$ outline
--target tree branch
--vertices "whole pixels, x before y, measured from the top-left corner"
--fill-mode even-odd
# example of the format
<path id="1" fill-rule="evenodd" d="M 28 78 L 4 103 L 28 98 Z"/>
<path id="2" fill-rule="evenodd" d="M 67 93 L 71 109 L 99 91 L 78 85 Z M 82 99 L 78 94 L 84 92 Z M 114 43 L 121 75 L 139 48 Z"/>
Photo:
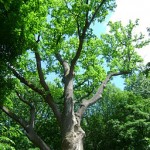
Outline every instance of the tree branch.
<path id="1" fill-rule="evenodd" d="M 75 84 L 74 89 L 76 89 L 82 85 L 89 80 L 87 79 L 84 80 L 76 85 Z"/>
<path id="2" fill-rule="evenodd" d="M 26 104 L 30 107 L 30 118 L 29 125 L 33 128 L 34 128 L 35 116 L 35 108 L 32 104 L 25 100 L 24 99 L 16 90 L 16 94 L 20 100 Z"/>
<path id="3" fill-rule="evenodd" d="M 88 21 L 89 9 L 86 11 L 86 24 L 88 24 Z M 89 4 L 89 0 L 86 0 L 86 4 L 88 5 Z"/>
<path id="4" fill-rule="evenodd" d="M 55 117 L 56 117 L 59 124 L 60 126 L 61 124 L 61 114 L 56 104 L 53 100 L 53 96 L 52 98 L 51 94 L 47 94 L 45 98 L 44 97 L 45 100 L 49 105 L 52 109 L 55 115 Z"/>
<path id="5" fill-rule="evenodd" d="M 41 65 L 41 58 L 38 51 L 34 51 L 36 60 L 37 69 L 40 81 L 40 83 L 44 89 L 45 91 L 49 91 L 49 88 L 45 81 L 44 76 Z"/>
<path id="6" fill-rule="evenodd" d="M 79 38 L 81 36 L 80 25 L 79 26 L 78 18 L 76 18 L 77 27 L 77 31 Z"/>
<path id="7" fill-rule="evenodd" d="M 108 75 L 104 81 L 102 82 L 101 86 L 100 86 L 95 94 L 91 99 L 87 100 L 83 100 L 83 101 L 80 106 L 80 107 L 77 112 L 76 115 L 77 113 L 77 115 L 80 119 L 80 121 L 84 113 L 87 108 L 95 103 L 102 97 L 102 92 L 103 94 L 104 88 L 105 88 L 107 83 L 108 83 L 111 78 L 111 77 L 125 74 L 129 74 L 131 72 L 127 71 L 123 71 L 121 72 L 112 73 L 108 74 Z"/>
<path id="8" fill-rule="evenodd" d="M 79 36 L 79 45 L 76 53 L 74 57 L 71 62 L 70 73 L 71 74 L 73 74 L 74 68 L 76 63 L 80 56 L 82 49 L 83 45 L 87 30 L 93 21 L 96 16 L 96 14 L 97 14 L 104 3 L 105 1 L 106 3 L 106 0 L 102 0 L 102 1 L 98 7 L 96 9 L 90 21 L 89 22 L 88 11 L 86 12 L 85 23 L 84 27 L 83 28 L 81 36 Z M 79 33 L 79 22 L 77 25 L 78 31 Z M 89 1 L 85 2 L 88 3 L 88 2 Z"/>
<path id="9" fill-rule="evenodd" d="M 79 37 L 79 44 L 75 57 L 72 59 L 71 64 L 70 70 L 70 74 L 73 74 L 75 65 L 80 56 L 82 49 L 85 37 L 87 28 L 87 25 L 84 26 L 86 27 L 84 27 L 82 35 Z"/>
<path id="10" fill-rule="evenodd" d="M 85 24 L 82 31 L 82 34 L 78 32 L 81 32 L 81 30 L 79 26 L 79 23 L 77 22 L 78 33 L 79 37 L 79 45 L 76 53 L 74 57 L 71 62 L 70 73 L 71 74 L 73 74 L 74 68 L 75 65 L 80 56 L 82 49 L 84 41 L 86 34 L 86 32 L 90 24 L 89 25 L 88 18 L 88 10 L 86 13 Z"/>
<path id="11" fill-rule="evenodd" d="M 15 68 L 9 65 L 8 66 L 8 67 L 13 73 L 15 77 L 19 79 L 21 83 L 23 83 L 34 91 L 43 96 L 44 95 L 44 91 L 41 90 L 28 81 L 15 70 Z"/>
<path id="12" fill-rule="evenodd" d="M 46 93 L 42 90 L 41 90 L 33 85 L 33 84 L 29 82 L 16 71 L 12 66 L 8 65 L 9 69 L 13 72 L 14 76 L 19 79 L 21 83 L 23 83 L 34 91 L 36 92 L 44 98 L 44 99 L 49 105 L 52 109 L 57 118 L 59 123 L 61 123 L 61 115 L 56 105 L 53 101 L 53 97 L 52 96 L 49 92 L 50 91 L 45 91 L 49 93 Z"/>
<path id="13" fill-rule="evenodd" d="M 81 98 L 76 101 L 79 102 L 86 98 L 90 96 L 90 94 L 92 94 L 94 90 L 94 86 L 91 91 L 87 92 L 87 94 L 83 95 Z"/>
<path id="14" fill-rule="evenodd" d="M 41 149 L 46 150 L 44 149 L 49 150 L 50 150 L 50 149 L 46 143 L 39 137 L 32 127 L 33 126 L 29 126 L 27 122 L 26 122 L 21 118 L 19 117 L 8 109 L 7 107 L 3 106 L 0 105 L 0 109 L 4 112 L 11 118 L 17 122 L 17 123 L 23 127 L 26 132 L 27 137 L 31 140 L 33 144 L 37 146 Z"/>
<path id="15" fill-rule="evenodd" d="M 96 9 L 90 21 L 89 22 L 89 26 L 91 24 L 96 16 L 100 9 L 107 0 L 102 0 L 102 1 L 98 7 Z"/>
<path id="16" fill-rule="evenodd" d="M 63 60 L 60 54 L 58 53 L 56 53 L 55 56 L 58 61 L 59 61 L 63 68 L 64 72 L 64 76 L 67 76 L 69 74 L 70 68 L 70 67 L 67 61 Z"/>
<path id="17" fill-rule="evenodd" d="M 27 123 L 26 121 L 19 117 L 7 108 L 7 107 L 0 105 L 0 109 L 7 114 L 7 115 L 18 123 L 24 128 L 26 128 L 28 124 Z"/>

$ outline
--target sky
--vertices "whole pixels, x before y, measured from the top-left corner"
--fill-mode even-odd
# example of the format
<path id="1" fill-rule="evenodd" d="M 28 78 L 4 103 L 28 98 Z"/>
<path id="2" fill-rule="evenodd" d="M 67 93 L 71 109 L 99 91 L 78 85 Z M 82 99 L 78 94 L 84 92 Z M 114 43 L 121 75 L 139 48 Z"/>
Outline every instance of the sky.
<path id="1" fill-rule="evenodd" d="M 145 34 L 145 38 L 149 38 L 148 37 L 147 27 L 150 27 L 150 0 L 116 0 L 117 7 L 113 13 L 109 16 L 109 20 L 113 22 L 117 21 L 121 21 L 123 25 L 124 25 L 128 24 L 129 20 L 133 20 L 134 21 L 137 19 L 139 19 L 139 25 L 135 31 L 137 34 L 141 32 L 144 34 Z M 144 64 L 148 64 L 146 63 L 150 61 L 150 45 L 148 45 L 141 49 L 138 49 L 137 52 L 144 60 Z M 119 77 L 115 77 L 112 82 L 113 83 L 118 87 L 121 89 L 125 88 L 124 87 L 124 83 L 123 85 L 124 80 Z M 150 39 L 150 36 L 149 37 Z"/>
<path id="2" fill-rule="evenodd" d="M 147 27 L 150 27 L 150 0 L 116 0 L 117 8 L 116 8 L 114 13 L 111 14 L 110 20 L 114 22 L 116 21 L 120 21 L 125 25 L 131 20 L 136 21 L 134 20 L 139 19 L 139 25 L 135 31 L 135 33 L 139 33 L 141 32 L 146 35 L 145 36 L 147 39 L 148 37 Z M 150 45 L 147 46 L 141 49 L 137 50 L 138 54 L 141 55 L 144 60 L 144 62 L 145 64 L 150 61 Z"/>

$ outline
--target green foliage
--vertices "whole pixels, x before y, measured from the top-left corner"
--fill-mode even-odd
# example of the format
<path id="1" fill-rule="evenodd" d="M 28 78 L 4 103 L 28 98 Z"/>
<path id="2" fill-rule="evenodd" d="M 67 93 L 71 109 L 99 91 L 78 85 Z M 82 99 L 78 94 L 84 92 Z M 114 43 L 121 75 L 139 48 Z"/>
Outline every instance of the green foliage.
<path id="1" fill-rule="evenodd" d="M 22 24 L 21 26 L 20 24 L 22 21 L 20 14 L 20 7 L 22 3 L 19 1 L 15 2 L 14 0 L 9 0 L 5 1 L 1 0 L 0 3 L 0 57 L 0 70 L 1 68 L 0 75 L 0 89 L 1 101 L 5 95 L 9 95 L 9 91 L 13 88 L 13 84 L 11 80 L 11 77 L 7 74 L 9 74 L 9 72 L 6 65 L 9 62 L 14 62 L 17 56 L 21 54 L 24 50 L 25 46 L 24 48 L 25 41 L 24 40 L 24 35 L 23 31 L 24 25 Z M 2 102 L 0 102 L 0 103 L 4 103 Z"/>
<path id="2" fill-rule="evenodd" d="M 31 148 L 35 149 L 34 148 L 33 144 L 29 141 L 29 140 L 24 133 L 24 132 L 19 126 L 3 113 L 0 113 L 0 142 L 0 149 L 9 150 L 16 150 L 23 149 L 25 150 Z"/>
<path id="3" fill-rule="evenodd" d="M 26 85 L 33 85 L 32 87 L 37 88 L 44 92 L 37 68 L 37 63 L 35 57 L 35 53 L 39 52 L 42 70 L 39 70 L 43 73 L 45 81 L 49 88 L 54 101 L 62 111 L 64 99 L 64 83 L 62 82 L 64 75 L 63 69 L 55 54 L 59 53 L 62 57 L 70 66 L 72 59 L 80 52 L 80 56 L 75 66 L 74 74 L 74 92 L 75 108 L 79 107 L 79 103 L 85 98 L 91 98 L 96 92 L 98 87 L 110 72 L 128 71 L 132 72 L 137 69 L 137 63 L 142 61 L 135 51 L 137 48 L 141 48 L 149 43 L 149 40 L 145 40 L 142 34 L 138 36 L 133 34 L 135 28 L 138 24 L 138 20 L 134 23 L 130 21 L 128 25 L 124 27 L 121 22 L 109 23 L 110 33 L 103 35 L 99 38 L 93 32 L 93 28 L 91 24 L 103 22 L 110 11 L 113 11 L 116 6 L 115 1 L 111 0 L 102 1 L 96 0 L 91 0 L 88 5 L 84 0 L 70 0 L 66 1 L 58 0 L 25 0 L 21 1 L 9 0 L 0 0 L 0 54 L 2 54 L 0 61 L 1 73 L 0 71 L 1 89 L 0 88 L 1 101 L 0 106 L 4 105 L 26 121 L 30 121 L 30 109 L 29 105 L 33 105 L 36 111 L 35 124 L 35 130 L 52 149 L 57 149 L 61 142 L 61 136 L 59 128 L 53 114 L 48 105 L 44 103 L 43 98 L 49 91 L 46 91 L 43 97 Z M 98 145 L 96 149 L 104 149 L 122 148 L 123 142 L 131 146 L 127 148 L 137 147 L 136 142 L 138 135 L 139 139 L 140 146 L 147 146 L 149 139 L 145 130 L 149 124 L 148 116 L 148 108 L 144 106 L 144 102 L 149 104 L 147 101 L 130 93 L 123 93 L 111 87 L 106 93 L 100 105 L 95 105 L 94 109 L 97 113 L 93 113 L 93 109 L 90 109 L 86 119 L 84 119 L 83 124 L 87 132 L 88 138 L 86 138 L 88 144 L 86 149 L 92 149 L 94 145 Z M 9 145 L 17 149 L 36 149 L 23 134 L 19 127 L 13 123 L 6 127 L 11 134 L 4 136 L 5 142 L 9 142 Z M 24 102 L 17 96 L 16 91 L 22 96 Z M 21 79 L 10 71 L 14 69 Z M 14 66 L 8 71 L 8 64 Z M 140 134 L 136 131 L 139 129 L 141 130 Z M 95 133 L 99 133 L 94 138 Z M 14 146 L 12 142 L 16 143 Z M 53 82 L 51 78 L 54 78 Z"/>
<path id="4" fill-rule="evenodd" d="M 143 60 L 137 55 L 136 50 L 140 48 L 141 48 L 149 43 L 149 40 L 144 41 L 144 35 L 134 35 L 134 30 L 137 25 L 138 25 L 138 21 L 137 19 L 135 23 L 134 23 L 130 21 L 128 25 L 124 27 L 122 26 L 121 22 L 114 22 L 116 23 L 109 22 L 110 29 L 110 33 L 101 36 L 102 40 L 102 44 L 101 45 L 102 49 L 102 53 L 104 57 L 108 63 L 107 66 L 110 67 L 110 71 L 118 70 L 122 71 L 123 70 L 132 70 L 136 68 L 137 62 L 141 62 Z"/>
<path id="5" fill-rule="evenodd" d="M 47 6 L 46 1 L 42 0 L 39 1 L 29 0 L 20 1 L 10 0 L 5 1 L 1 0 L 0 3 L 0 56 L 1 54 L 0 62 L 0 66 L 1 70 L 0 75 L 0 87 L 3 87 L 0 93 L 1 97 L 8 93 L 9 89 L 13 89 L 12 85 L 15 84 L 11 82 L 11 80 L 12 76 L 8 76 L 9 72 L 7 66 L 8 63 L 14 64 L 18 62 L 16 62 L 17 57 L 24 53 L 29 47 L 30 49 L 34 47 L 35 39 L 36 35 L 41 33 L 40 32 L 44 27 L 44 23 L 46 23 L 46 18 L 48 10 Z M 3 99 L 3 97 L 0 98 Z"/>
<path id="6" fill-rule="evenodd" d="M 145 67 L 145 68 L 143 72 L 146 76 L 147 78 L 150 77 L 150 62 L 148 62 Z"/>
<path id="7" fill-rule="evenodd" d="M 144 98 L 149 98 L 150 96 L 150 81 L 149 68 L 148 64 L 146 66 L 142 67 L 142 69 L 140 71 L 126 79 L 126 85 L 125 89 L 129 91 L 129 90 L 136 94 L 136 95 L 140 95 Z"/>
<path id="8" fill-rule="evenodd" d="M 121 91 L 111 86 L 109 86 L 105 92 L 102 101 L 94 107 L 90 109 L 88 113 L 86 115 L 84 120 L 83 121 L 83 125 L 87 134 L 86 138 L 85 139 L 85 143 L 86 149 L 90 150 L 95 149 L 109 150 L 110 149 L 120 150 L 121 149 L 128 150 L 130 149 L 145 150 L 149 149 L 150 141 L 150 136 L 149 138 L 150 132 L 150 127 L 149 129 L 150 123 L 149 117 L 150 107 L 150 103 L 149 99 L 144 99 L 129 92 Z"/>
<path id="9" fill-rule="evenodd" d="M 61 144 L 61 139 L 62 141 L 61 136 L 60 129 L 57 123 L 56 119 L 52 113 L 52 111 L 51 113 L 47 107 L 43 107 L 45 108 L 45 111 L 42 112 L 42 114 L 37 116 L 36 130 L 38 134 L 47 144 L 48 142 L 48 144 L 52 150 L 60 150 Z"/>
<path id="10" fill-rule="evenodd" d="M 61 138 L 60 129 L 54 116 L 54 115 L 47 105 L 48 104 L 43 104 L 43 101 L 41 97 L 35 93 L 30 90 L 25 88 L 25 89 L 19 85 L 16 84 L 15 90 L 18 90 L 18 92 L 22 93 L 23 98 L 30 103 L 34 105 L 37 111 L 36 112 L 35 129 L 38 134 L 52 149 L 57 150 L 60 146 L 58 148 L 58 144 L 61 145 Z M 17 123 L 12 123 L 9 119 L 9 123 L 8 127 L 9 129 L 6 128 L 6 130 L 5 134 L 4 133 L 2 134 L 14 141 L 15 145 L 14 147 L 17 149 L 29 149 L 27 148 L 35 149 L 32 147 L 34 147 L 27 137 L 24 135 L 24 131 L 22 130 L 20 130 L 19 126 L 15 125 Z M 8 98 L 4 103 L 5 107 L 6 106 L 20 117 L 27 121 L 30 119 L 30 107 L 24 103 L 16 96 L 15 91 L 11 91 L 13 92 L 8 96 L 6 97 Z M 1 122 L 5 122 L 5 118 L 4 120 Z M 18 112 L 19 109 L 19 114 Z"/>
<path id="11" fill-rule="evenodd" d="M 22 19 L 20 13 L 20 8 L 22 3 L 18 1 L 19 2 L 14 2 L 14 0 L 10 0 L 12 1 L 4 1 L 0 2 L 0 48 L 1 46 L 0 51 L 1 57 L 0 62 L 4 64 L 3 65 L 5 65 L 5 63 L 9 61 L 9 62 L 13 61 L 16 57 L 18 55 L 22 53 L 24 49 L 24 43 L 25 45 L 23 29 L 24 29 L 24 24 L 21 25 Z"/>
<path id="12" fill-rule="evenodd" d="M 55 81 L 51 84 L 49 81 L 54 99 L 58 102 L 60 102 L 59 97 L 63 97 L 63 83 L 61 82 L 64 74 L 62 68 L 55 57 L 55 53 L 58 52 L 63 56 L 61 57 L 70 63 L 73 57 L 74 57 L 79 45 L 79 38 L 82 34 L 81 31 L 84 27 L 85 21 L 87 17 L 86 11 L 89 10 L 88 19 L 91 20 L 95 9 L 99 4 L 97 1 L 90 1 L 88 5 L 81 0 L 75 1 L 52 1 L 40 0 L 38 1 L 28 0 L 18 4 L 18 10 L 20 15 L 18 16 L 19 20 L 16 28 L 15 29 L 15 35 L 23 25 L 23 39 L 25 44 L 26 52 L 17 58 L 17 64 L 14 64 L 18 72 L 32 83 L 39 87 L 42 87 L 39 83 L 39 78 L 37 73 L 35 60 L 33 50 L 34 52 L 37 48 L 40 53 L 42 61 L 42 65 L 45 79 L 49 80 L 50 76 L 55 76 Z M 75 80 L 74 78 L 75 90 L 74 95 L 77 101 L 86 96 L 91 97 L 108 73 L 104 67 L 107 65 L 109 71 L 130 71 L 136 68 L 137 62 L 141 61 L 140 57 L 136 54 L 135 49 L 145 45 L 149 42 L 143 40 L 144 36 L 142 35 L 139 36 L 133 35 L 133 30 L 138 24 L 138 22 L 132 23 L 131 20 L 126 27 L 123 27 L 120 22 L 113 23 L 109 22 L 110 30 L 110 34 L 102 35 L 100 39 L 94 34 L 91 25 L 87 31 L 83 45 L 81 55 L 75 68 Z M 93 23 L 97 21 L 100 22 L 104 21 L 109 11 L 112 11 L 115 7 L 115 2 L 108 0 L 102 7 L 99 14 L 98 12 L 92 22 Z M 77 86 L 81 84 L 83 86 Z"/>
<path id="13" fill-rule="evenodd" d="M 13 142 L 13 141 L 6 137 L 2 136 L 0 138 L 0 149 L 7 150 L 15 150 L 15 149 L 12 145 L 16 144 Z"/>
<path id="14" fill-rule="evenodd" d="M 128 90 L 132 90 L 136 95 L 140 95 L 145 98 L 149 98 L 150 96 L 150 82 L 149 78 L 146 78 L 146 76 L 141 74 L 137 75 L 139 76 L 135 76 L 129 77 L 131 78 L 127 80 L 127 84 L 126 89 Z"/>

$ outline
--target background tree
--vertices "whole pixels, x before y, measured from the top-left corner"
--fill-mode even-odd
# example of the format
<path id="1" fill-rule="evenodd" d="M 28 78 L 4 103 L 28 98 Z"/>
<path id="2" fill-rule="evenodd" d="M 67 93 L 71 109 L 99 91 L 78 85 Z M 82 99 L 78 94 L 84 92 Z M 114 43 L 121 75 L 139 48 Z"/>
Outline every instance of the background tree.
<path id="1" fill-rule="evenodd" d="M 149 68 L 150 63 L 145 64 L 147 65 L 141 67 L 141 69 L 136 73 L 138 74 L 135 74 L 129 77 L 126 81 L 126 85 L 125 89 L 129 91 L 133 91 L 136 95 L 140 95 L 144 98 L 149 98 L 150 96 L 150 66 Z"/>
<path id="2" fill-rule="evenodd" d="M 20 8 L 23 2 L 19 1 L 17 2 L 13 0 L 6 1 L 2 0 L 0 2 L 0 57 L 0 69 L 1 67 L 0 76 L 0 94 L 1 102 L 4 96 L 10 93 L 9 92 L 9 91 L 13 86 L 12 80 L 10 79 L 9 72 L 6 65 L 8 62 L 11 63 L 15 63 L 15 59 L 16 60 L 18 55 L 21 55 L 26 48 L 25 43 L 26 45 L 24 32 L 25 24 L 22 23 L 22 14 L 20 14 Z"/>
<path id="3" fill-rule="evenodd" d="M 92 24 L 96 22 L 100 23 L 104 21 L 108 13 L 116 8 L 114 0 L 88 1 L 79 0 L 75 1 L 71 0 L 67 1 L 55 0 L 51 1 L 45 0 L 33 1 L 35 0 L 27 0 L 22 3 L 19 10 L 22 17 L 22 23 L 24 26 L 23 34 L 24 32 L 26 50 L 27 51 L 17 57 L 17 63 L 9 62 L 6 64 L 11 73 L 7 74 L 13 82 L 15 87 L 8 96 L 13 103 L 17 102 L 17 107 L 14 105 L 11 107 L 7 106 L 7 99 L 2 103 L 0 105 L 0 109 L 13 119 L 24 129 L 27 136 L 33 144 L 41 149 L 46 150 L 52 149 L 50 143 L 46 143 L 47 139 L 42 140 L 43 134 L 37 132 L 36 124 L 38 123 L 38 114 L 42 114 L 43 122 L 46 122 L 47 117 L 43 116 L 45 108 L 45 104 L 52 111 L 58 123 L 62 139 L 62 150 L 83 149 L 83 143 L 82 141 L 85 133 L 81 127 L 81 121 L 87 108 L 95 103 L 102 98 L 102 94 L 107 84 L 112 77 L 119 75 L 126 75 L 135 71 L 137 62 L 141 62 L 141 58 L 137 54 L 135 50 L 148 44 L 150 41 L 145 41 L 143 35 L 133 35 L 133 30 L 138 24 L 138 20 L 134 23 L 130 21 L 126 27 L 122 26 L 121 22 L 109 23 L 110 29 L 110 34 L 102 35 L 98 37 L 93 33 Z M 49 121 L 52 115 L 48 115 Z M 105 69 L 105 65 L 107 66 L 107 70 Z M 51 78 L 55 78 L 52 82 Z M 42 110 L 38 110 L 39 106 Z"/>
<path id="4" fill-rule="evenodd" d="M 149 127 L 150 123 L 149 116 L 150 109 L 149 108 L 150 103 L 149 99 L 145 99 L 138 95 L 138 96 L 134 94 L 131 92 L 126 91 L 122 91 L 118 89 L 111 85 L 109 85 L 106 89 L 103 95 L 102 101 L 101 101 L 94 106 L 88 110 L 83 120 L 83 128 L 84 128 L 86 133 L 87 133 L 85 140 L 85 148 L 89 150 L 95 149 L 100 150 L 98 149 L 106 150 L 113 149 L 117 150 L 122 149 L 120 150 L 127 149 L 125 150 L 131 149 L 144 150 L 149 149 L 150 141 L 150 136 L 149 138 L 150 131 Z"/>

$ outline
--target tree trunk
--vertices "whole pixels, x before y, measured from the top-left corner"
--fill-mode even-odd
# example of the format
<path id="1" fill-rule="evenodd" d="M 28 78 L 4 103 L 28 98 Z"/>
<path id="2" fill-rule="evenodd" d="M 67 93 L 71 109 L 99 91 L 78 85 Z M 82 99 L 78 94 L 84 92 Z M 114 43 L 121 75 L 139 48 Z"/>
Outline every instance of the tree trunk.
<path id="1" fill-rule="evenodd" d="M 83 150 L 83 140 L 85 133 L 81 127 L 80 125 L 80 121 L 78 117 L 75 114 L 73 110 L 72 111 L 72 112 L 65 116 L 64 116 L 62 128 L 62 150 Z"/>
<path id="2" fill-rule="evenodd" d="M 62 150 L 83 150 L 83 138 L 85 134 L 81 127 L 77 125 L 76 125 L 73 127 L 75 128 L 70 131 L 64 134 L 62 142 Z"/>
<path id="3" fill-rule="evenodd" d="M 65 95 L 64 108 L 62 118 L 62 124 L 61 128 L 62 136 L 62 150 L 83 150 L 83 142 L 84 132 L 80 126 L 80 119 L 75 115 L 74 108 L 74 102 L 75 104 L 73 97 L 73 74 L 67 74 L 69 75 L 65 76 L 65 87 L 64 91 Z M 65 72 L 67 72 L 66 70 Z"/>

